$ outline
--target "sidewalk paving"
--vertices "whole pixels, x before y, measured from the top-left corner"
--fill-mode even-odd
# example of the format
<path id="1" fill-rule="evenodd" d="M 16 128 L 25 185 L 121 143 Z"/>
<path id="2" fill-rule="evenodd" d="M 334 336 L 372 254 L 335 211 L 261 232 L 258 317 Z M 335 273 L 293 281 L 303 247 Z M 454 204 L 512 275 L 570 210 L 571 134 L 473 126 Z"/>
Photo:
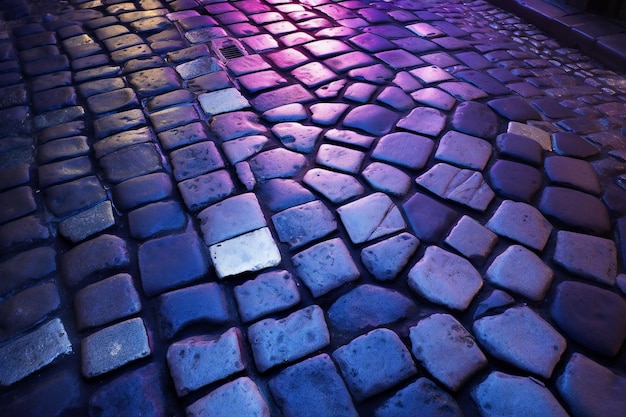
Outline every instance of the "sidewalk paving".
<path id="1" fill-rule="evenodd" d="M 584 27 L 580 14 L 540 2 L 505 2 L 519 17 L 485 1 L 402 0 L 398 1 L 258 0 L 72 0 L 66 4 L 21 2 L 5 13 L 0 34 L 0 353 L 0 414 L 28 416 L 408 416 L 621 416 L 626 404 L 626 222 L 626 54 L 608 46 L 608 31 L 576 50 L 521 19 L 534 16 L 547 33 L 559 36 L 563 27 L 542 26 L 549 15 L 575 32 Z M 608 57 L 612 70 L 593 60 Z"/>

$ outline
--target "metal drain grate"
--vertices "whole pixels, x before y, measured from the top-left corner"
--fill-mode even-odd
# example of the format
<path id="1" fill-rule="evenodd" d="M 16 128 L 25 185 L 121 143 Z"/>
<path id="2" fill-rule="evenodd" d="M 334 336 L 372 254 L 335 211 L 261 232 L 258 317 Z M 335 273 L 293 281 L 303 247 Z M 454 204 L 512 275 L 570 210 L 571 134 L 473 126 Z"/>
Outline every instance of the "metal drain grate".
<path id="1" fill-rule="evenodd" d="M 214 39 L 211 43 L 212 49 L 218 59 L 225 63 L 230 60 L 248 55 L 247 51 L 244 48 L 236 39 L 230 38 L 220 38 Z"/>

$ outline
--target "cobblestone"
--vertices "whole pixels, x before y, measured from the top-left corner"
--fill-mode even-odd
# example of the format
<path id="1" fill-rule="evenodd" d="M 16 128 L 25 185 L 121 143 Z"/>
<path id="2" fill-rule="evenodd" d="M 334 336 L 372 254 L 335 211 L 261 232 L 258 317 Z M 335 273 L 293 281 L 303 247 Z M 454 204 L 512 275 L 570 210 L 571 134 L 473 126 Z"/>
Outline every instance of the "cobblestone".
<path id="1" fill-rule="evenodd" d="M 463 415 L 463 412 L 452 396 L 440 388 L 433 381 L 423 377 L 400 390 L 377 409 L 375 413 L 375 417 L 409 417 L 415 408 L 422 410 L 428 415 L 439 415 L 447 417 L 459 417 Z"/>
<path id="2" fill-rule="evenodd" d="M 236 415 L 243 417 L 270 417 L 270 411 L 263 396 L 258 387 L 249 377 L 241 377 L 233 381 L 223 385 L 190 405 L 186 410 L 189 416 L 194 417 L 198 417 L 208 415 L 219 417 L 224 417 Z"/>
<path id="3" fill-rule="evenodd" d="M 552 225 L 544 218 L 538 210 L 528 204 L 505 200 L 498 208 L 487 224 L 487 228 L 502 236 L 510 238 L 534 249 L 541 250 L 544 248 L 553 229 Z"/>
<path id="4" fill-rule="evenodd" d="M 296 249 L 326 236 L 337 230 L 337 223 L 334 217 L 327 207 L 321 201 L 317 200 L 289 208 L 272 216 L 272 220 L 280 241 L 288 244 L 291 249 Z"/>

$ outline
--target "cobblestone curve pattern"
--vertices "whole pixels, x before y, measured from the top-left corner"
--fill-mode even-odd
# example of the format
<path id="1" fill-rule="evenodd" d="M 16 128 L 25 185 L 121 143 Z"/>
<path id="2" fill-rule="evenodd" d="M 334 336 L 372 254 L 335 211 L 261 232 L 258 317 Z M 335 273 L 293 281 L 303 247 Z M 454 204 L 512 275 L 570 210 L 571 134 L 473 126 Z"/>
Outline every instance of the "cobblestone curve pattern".
<path id="1" fill-rule="evenodd" d="M 618 416 L 625 409 L 626 325 L 626 80 L 485 1 L 191 0 L 73 0 L 49 14 L 6 22 L 0 36 L 0 326 L 0 414 L 28 416 L 376 416 Z"/>

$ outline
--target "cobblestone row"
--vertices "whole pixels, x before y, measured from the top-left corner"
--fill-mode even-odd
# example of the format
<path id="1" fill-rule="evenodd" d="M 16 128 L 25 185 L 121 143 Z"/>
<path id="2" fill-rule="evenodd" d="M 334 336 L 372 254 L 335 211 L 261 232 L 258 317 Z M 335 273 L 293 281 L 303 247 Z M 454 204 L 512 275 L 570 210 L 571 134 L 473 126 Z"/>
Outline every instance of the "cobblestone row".
<path id="1" fill-rule="evenodd" d="M 623 397 L 626 331 L 626 145 L 626 82 L 623 75 L 605 70 L 575 50 L 565 48 L 530 25 L 483 1 L 327 1 L 73 0 L 64 10 L 14 23 L 1 32 L 0 157 L 0 351 L 8 361 L 0 373 L 0 408 L 6 415 L 303 416 L 409 416 L 419 409 L 428 415 L 473 416 L 532 415 L 618 415 L 626 405 Z"/>

